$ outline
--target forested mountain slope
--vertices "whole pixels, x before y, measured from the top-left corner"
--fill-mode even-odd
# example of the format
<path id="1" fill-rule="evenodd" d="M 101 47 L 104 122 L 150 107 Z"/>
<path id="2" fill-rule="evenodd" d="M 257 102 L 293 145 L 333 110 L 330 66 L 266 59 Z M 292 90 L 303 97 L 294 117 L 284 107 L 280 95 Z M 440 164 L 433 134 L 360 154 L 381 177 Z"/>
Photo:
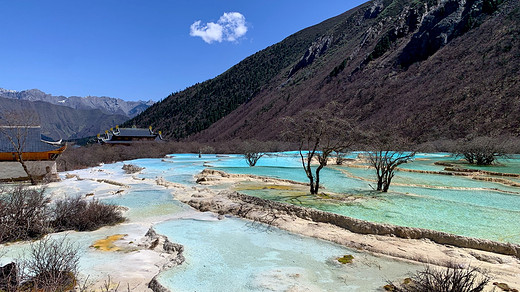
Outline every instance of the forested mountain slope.
<path id="1" fill-rule="evenodd" d="M 280 129 L 279 122 L 280 117 L 294 114 L 303 109 L 320 107 L 334 100 L 344 107 L 346 115 L 362 127 L 378 131 L 388 130 L 397 131 L 418 142 L 446 138 L 457 138 L 472 134 L 486 135 L 497 134 L 520 134 L 520 0 L 377 0 L 367 3 L 317 25 L 301 31 L 270 47 L 251 56 L 217 77 L 172 95 L 157 103 L 129 122 L 161 129 L 170 138 L 186 138 L 203 141 L 236 138 L 278 139 Z"/>

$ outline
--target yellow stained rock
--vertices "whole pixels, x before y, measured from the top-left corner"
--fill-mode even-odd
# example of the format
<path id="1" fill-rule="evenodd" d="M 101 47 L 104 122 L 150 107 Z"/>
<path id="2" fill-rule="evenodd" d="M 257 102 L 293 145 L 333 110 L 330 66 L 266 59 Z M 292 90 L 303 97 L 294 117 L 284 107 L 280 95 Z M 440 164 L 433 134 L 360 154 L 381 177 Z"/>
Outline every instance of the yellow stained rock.
<path id="1" fill-rule="evenodd" d="M 339 262 L 343 264 L 349 264 L 353 263 L 353 261 L 354 257 L 351 255 L 345 255 L 342 257 L 337 259 L 338 261 Z"/>
<path id="2" fill-rule="evenodd" d="M 90 247 L 92 247 L 102 251 L 117 251 L 121 249 L 115 245 L 114 244 L 115 241 L 123 239 L 126 235 L 124 234 L 117 234 L 106 237 L 105 239 L 101 239 L 94 242 Z"/>

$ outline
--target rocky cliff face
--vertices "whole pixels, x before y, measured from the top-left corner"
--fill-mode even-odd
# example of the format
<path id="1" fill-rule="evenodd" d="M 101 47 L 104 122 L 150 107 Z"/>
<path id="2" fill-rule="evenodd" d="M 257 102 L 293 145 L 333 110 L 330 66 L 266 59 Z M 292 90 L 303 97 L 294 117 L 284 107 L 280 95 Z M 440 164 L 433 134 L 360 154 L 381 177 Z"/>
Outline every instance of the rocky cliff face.
<path id="1" fill-rule="evenodd" d="M 413 7 L 408 9 L 401 25 L 405 29 L 402 35 L 406 35 L 406 31 L 414 33 L 400 54 L 397 61 L 397 65 L 407 67 L 414 63 L 425 60 L 454 39 L 463 35 L 470 30 L 476 27 L 485 20 L 486 16 L 496 11 L 499 1 L 485 0 L 452 0 L 450 1 L 431 1 L 431 7 L 427 3 Z M 498 4 L 492 5 L 488 3 L 496 3 Z"/>
<path id="2" fill-rule="evenodd" d="M 332 36 L 325 36 L 318 38 L 318 40 L 312 43 L 312 44 L 304 55 L 300 60 L 291 70 L 289 74 L 289 78 L 293 75 L 299 70 L 311 64 L 317 58 L 324 54 L 331 44 L 333 39 Z"/>
<path id="3" fill-rule="evenodd" d="M 397 49 L 398 51 L 393 64 L 396 69 L 405 69 L 413 64 L 427 59 L 456 38 L 477 27 L 485 21 L 486 17 L 497 11 L 503 0 L 430 0 L 409 2 L 405 1 L 387 1 L 386 6 L 383 0 L 377 0 L 365 11 L 364 20 L 377 19 L 365 32 L 359 47 L 364 47 L 369 44 L 368 40 L 375 40 L 375 44 L 360 64 L 353 72 L 354 73 L 376 59 Z M 392 16 L 392 12 L 399 11 L 396 16 Z"/>

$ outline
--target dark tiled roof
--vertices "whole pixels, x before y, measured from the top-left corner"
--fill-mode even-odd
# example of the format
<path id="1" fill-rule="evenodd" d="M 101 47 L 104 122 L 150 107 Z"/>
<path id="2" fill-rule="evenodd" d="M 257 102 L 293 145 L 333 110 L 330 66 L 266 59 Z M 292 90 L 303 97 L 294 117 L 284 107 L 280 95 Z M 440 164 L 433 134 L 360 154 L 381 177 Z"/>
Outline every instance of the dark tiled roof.
<path id="1" fill-rule="evenodd" d="M 5 136 L 6 134 L 10 137 L 14 138 L 16 142 L 16 137 L 20 137 L 20 144 L 23 145 L 23 152 L 42 152 L 55 150 L 61 147 L 59 146 L 51 145 L 41 141 L 41 128 L 38 126 L 33 126 L 31 127 L 3 127 L 0 130 L 0 152 L 16 152 L 16 151 L 9 139 Z"/>
<path id="2" fill-rule="evenodd" d="M 117 133 L 117 129 L 115 133 L 118 136 L 137 137 L 155 137 L 158 135 L 151 133 L 150 129 L 136 128 L 119 128 L 119 133 Z"/>

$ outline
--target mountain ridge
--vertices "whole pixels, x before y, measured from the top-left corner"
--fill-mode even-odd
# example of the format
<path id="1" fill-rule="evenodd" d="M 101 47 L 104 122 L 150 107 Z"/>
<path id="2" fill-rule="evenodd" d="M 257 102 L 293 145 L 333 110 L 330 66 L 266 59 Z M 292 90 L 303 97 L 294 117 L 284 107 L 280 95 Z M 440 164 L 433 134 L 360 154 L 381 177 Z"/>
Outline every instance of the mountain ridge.
<path id="1" fill-rule="evenodd" d="M 368 2 L 335 17 L 299 32 L 249 57 L 215 78 L 195 85 L 168 97 L 128 122 L 161 129 L 168 138 L 204 141 L 215 141 L 233 139 L 250 139 L 271 140 L 280 138 L 280 117 L 293 115 L 302 110 L 321 107 L 333 100 L 342 105 L 347 116 L 363 129 L 374 131 L 387 131 L 399 133 L 416 142 L 461 138 L 470 135 L 520 135 L 520 2 L 511 0 L 377 0 Z"/>
<path id="2" fill-rule="evenodd" d="M 0 97 L 22 100 L 35 101 L 42 101 L 57 105 L 66 106 L 75 109 L 85 110 L 94 109 L 98 109 L 108 114 L 124 115 L 130 118 L 134 117 L 142 112 L 154 103 L 152 100 L 146 101 L 126 101 L 119 98 L 114 98 L 103 96 L 88 96 L 84 97 L 74 96 L 67 97 L 63 96 L 55 96 L 44 92 L 38 89 L 34 89 L 18 91 L 0 88 Z"/>
<path id="3" fill-rule="evenodd" d="M 98 109 L 75 109 L 64 106 L 51 104 L 47 102 L 39 101 L 18 100 L 14 99 L 0 97 L 0 109 L 8 111 L 20 111 L 28 113 L 37 113 L 42 129 L 42 135 L 50 138 L 54 140 L 70 140 L 94 136 L 103 132 L 111 126 L 121 124 L 129 118 L 125 115 L 107 114 Z M 0 110 L 0 122 L 2 118 L 2 113 Z"/>

